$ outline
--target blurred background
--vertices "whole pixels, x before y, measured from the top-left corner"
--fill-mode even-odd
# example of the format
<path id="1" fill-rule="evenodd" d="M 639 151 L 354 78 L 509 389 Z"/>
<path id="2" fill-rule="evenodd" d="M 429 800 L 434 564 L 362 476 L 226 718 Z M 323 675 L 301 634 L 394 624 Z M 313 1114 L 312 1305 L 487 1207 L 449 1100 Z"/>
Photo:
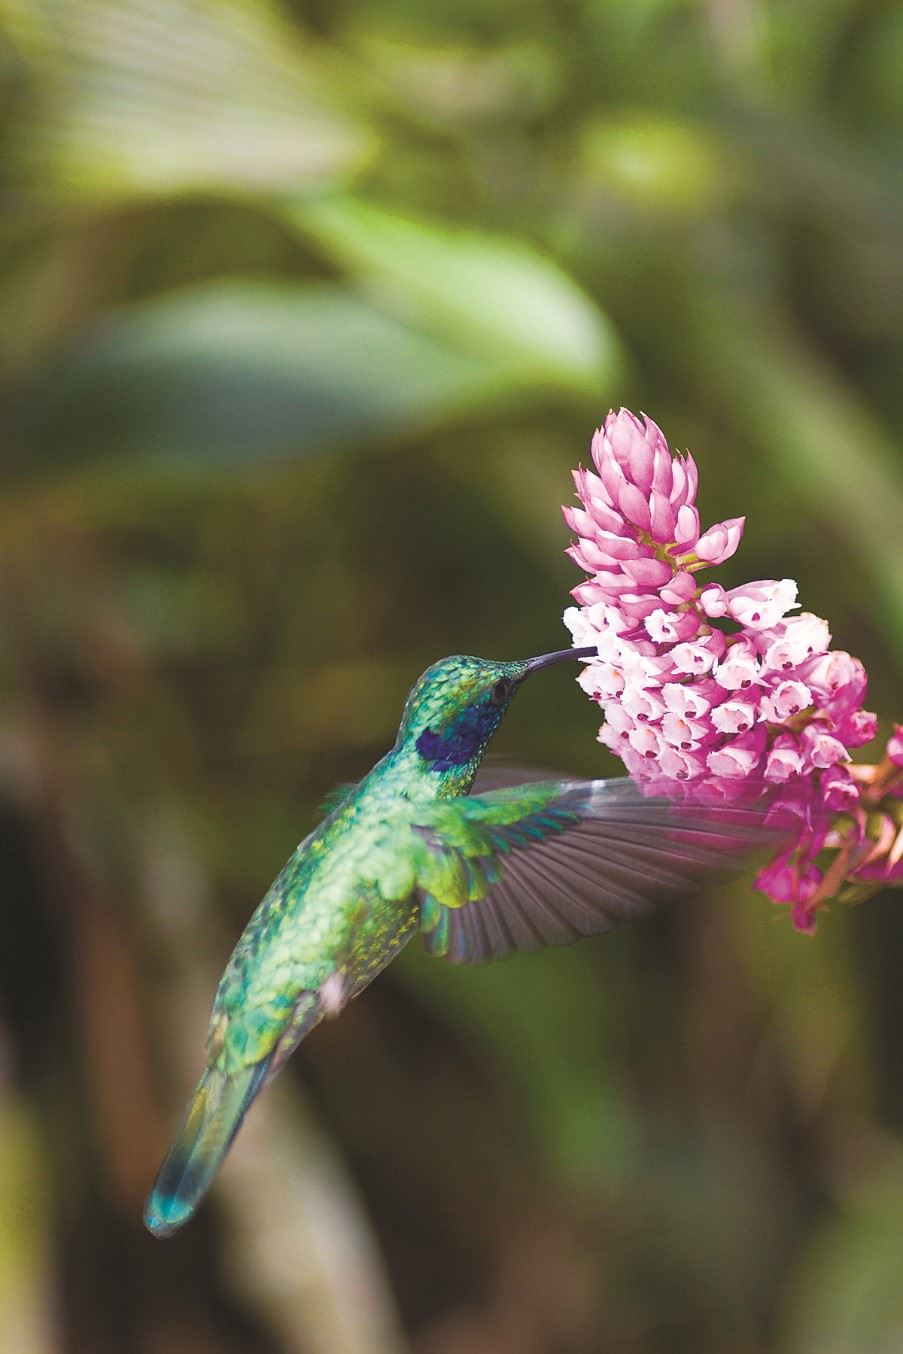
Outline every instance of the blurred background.
<path id="1" fill-rule="evenodd" d="M 5 462 L 0 517 L 0 1349 L 12 1354 L 893 1354 L 903 1350 L 903 942 L 899 894 L 826 915 L 813 941 L 746 884 L 598 941 L 467 972 L 425 958 L 417 943 L 337 1022 L 318 1029 L 260 1103 L 197 1221 L 166 1244 L 143 1232 L 141 1203 L 201 1062 L 207 1014 L 221 966 L 248 915 L 334 784 L 359 777 L 390 744 L 407 687 L 429 662 L 450 651 L 519 658 L 567 643 L 558 618 L 579 575 L 563 553 L 570 474 L 610 405 L 644 409 L 700 461 L 703 522 L 748 513 L 747 539 L 721 580 L 787 576 L 868 668 L 884 734 L 903 713 L 903 473 L 894 438 L 903 413 L 899 350 L 903 8 L 887 0 L 0 0 L 0 332 Z M 601 775 L 619 769 L 595 742 L 596 712 L 561 669 L 521 694 L 496 744 L 512 761 Z"/>

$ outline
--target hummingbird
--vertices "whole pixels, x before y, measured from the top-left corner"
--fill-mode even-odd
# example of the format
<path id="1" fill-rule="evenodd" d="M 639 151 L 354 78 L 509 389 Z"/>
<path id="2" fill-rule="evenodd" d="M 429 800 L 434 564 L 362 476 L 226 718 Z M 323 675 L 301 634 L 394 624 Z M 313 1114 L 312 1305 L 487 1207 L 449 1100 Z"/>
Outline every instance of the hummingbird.
<path id="1" fill-rule="evenodd" d="M 456 963 L 475 964 L 517 952 L 573 942 L 698 891 L 711 875 L 740 872 L 745 851 L 763 841 L 762 819 L 747 807 L 702 805 L 644 794 L 629 778 L 566 780 L 506 771 L 476 780 L 487 747 L 524 680 L 555 663 L 594 656 L 594 648 L 573 648 L 519 661 L 497 662 L 470 656 L 448 656 L 426 670 L 407 696 L 395 745 L 357 785 L 342 788 L 322 822 L 302 840 L 252 916 L 229 959 L 216 994 L 207 1036 L 205 1069 L 148 1199 L 143 1220 L 155 1236 L 166 1237 L 188 1221 L 211 1184 L 254 1100 L 302 1040 L 325 1017 L 334 1017 L 380 973 L 419 930 L 428 952 Z"/>

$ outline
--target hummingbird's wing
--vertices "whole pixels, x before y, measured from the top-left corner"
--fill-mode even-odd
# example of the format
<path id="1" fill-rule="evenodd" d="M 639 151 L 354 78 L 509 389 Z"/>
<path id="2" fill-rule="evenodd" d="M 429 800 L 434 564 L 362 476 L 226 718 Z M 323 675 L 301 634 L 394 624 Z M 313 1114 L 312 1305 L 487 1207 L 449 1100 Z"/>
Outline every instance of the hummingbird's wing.
<path id="1" fill-rule="evenodd" d="M 538 782 L 433 802 L 419 814 L 417 876 L 421 899 L 421 924 L 427 949 L 454 962 L 477 963 L 516 952 L 563 944 L 606 931 L 620 920 L 641 916 L 668 902 L 693 895 L 710 879 L 741 873 L 754 850 L 774 844 L 786 833 L 765 823 L 765 808 L 726 803 L 696 804 L 646 796 L 630 779 Z"/>

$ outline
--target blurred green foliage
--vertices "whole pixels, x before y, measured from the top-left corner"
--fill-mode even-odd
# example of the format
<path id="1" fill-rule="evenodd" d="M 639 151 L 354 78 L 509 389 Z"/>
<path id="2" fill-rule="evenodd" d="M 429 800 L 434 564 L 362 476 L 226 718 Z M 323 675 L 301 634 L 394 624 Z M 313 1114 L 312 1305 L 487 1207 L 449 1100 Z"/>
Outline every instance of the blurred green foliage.
<path id="1" fill-rule="evenodd" d="M 319 1029 L 266 1098 L 198 1222 L 164 1247 L 140 1231 L 140 1201 L 200 1059 L 207 1004 L 232 939 L 332 784 L 361 775 L 389 743 L 407 686 L 426 664 L 447 651 L 518 657 L 563 643 L 557 620 L 575 579 L 558 510 L 593 429 L 611 404 L 645 409 L 700 462 L 704 519 L 748 513 L 747 536 L 724 581 L 787 575 L 871 672 L 871 702 L 885 720 L 900 716 L 903 658 L 903 473 L 893 445 L 900 420 L 902 11 L 883 0 L 328 0 L 0 0 L 4 119 L 0 131 L 0 342 L 6 470 L 0 504 L 0 843 L 4 894 L 0 906 L 0 1347 L 14 1351 L 498 1354 L 888 1354 L 903 1347 L 903 1088 L 900 906 L 891 895 L 826 919 L 813 943 L 747 887 L 583 947 L 460 973 L 411 951 L 335 1024 Z M 560 670 L 521 695 L 498 741 L 509 759 L 600 775 L 616 768 L 594 741 L 594 713 Z"/>

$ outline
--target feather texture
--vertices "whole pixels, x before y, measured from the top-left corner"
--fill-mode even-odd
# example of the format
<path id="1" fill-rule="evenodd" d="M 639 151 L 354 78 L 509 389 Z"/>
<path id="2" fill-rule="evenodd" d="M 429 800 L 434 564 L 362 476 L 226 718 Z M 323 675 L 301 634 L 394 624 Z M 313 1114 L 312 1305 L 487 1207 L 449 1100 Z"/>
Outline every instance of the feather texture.
<path id="1" fill-rule="evenodd" d="M 642 916 L 665 904 L 695 894 L 706 882 L 740 873 L 748 866 L 751 853 L 780 839 L 780 830 L 765 827 L 765 809 L 728 803 L 700 804 L 645 797 L 632 781 L 624 779 L 608 781 L 536 781 L 431 805 L 416 828 L 427 854 L 418 873 L 421 895 L 421 923 L 427 950 L 457 963 L 477 963 L 605 932 L 621 920 Z M 504 772 L 496 771 L 495 783 L 504 783 Z"/>
<path id="2" fill-rule="evenodd" d="M 175 1140 L 159 1172 L 146 1205 L 144 1220 L 147 1227 L 155 1236 L 168 1236 L 189 1218 L 211 1183 L 250 1106 L 265 1082 L 272 1054 L 258 1063 L 244 1068 L 236 1075 L 230 1077 L 211 1065 L 205 1069 Z"/>

